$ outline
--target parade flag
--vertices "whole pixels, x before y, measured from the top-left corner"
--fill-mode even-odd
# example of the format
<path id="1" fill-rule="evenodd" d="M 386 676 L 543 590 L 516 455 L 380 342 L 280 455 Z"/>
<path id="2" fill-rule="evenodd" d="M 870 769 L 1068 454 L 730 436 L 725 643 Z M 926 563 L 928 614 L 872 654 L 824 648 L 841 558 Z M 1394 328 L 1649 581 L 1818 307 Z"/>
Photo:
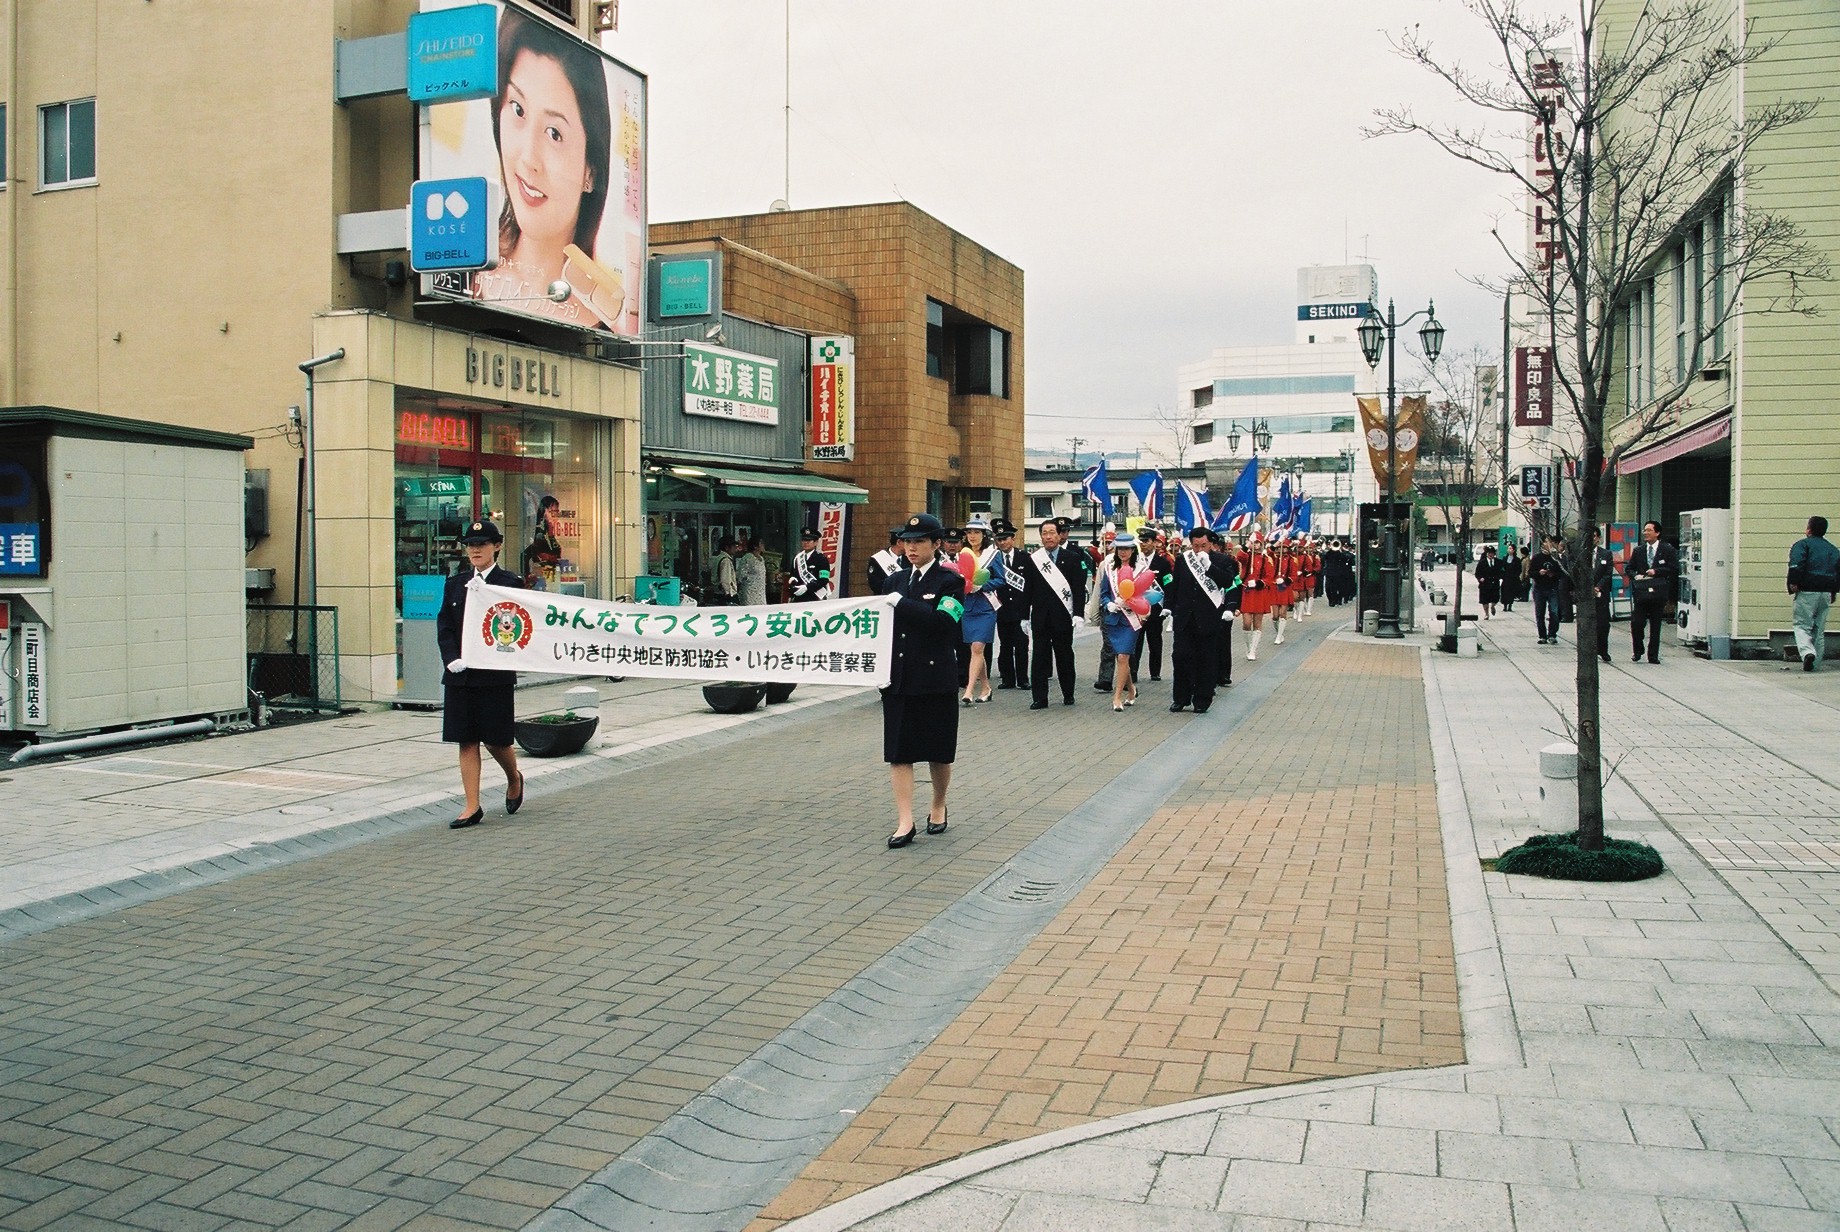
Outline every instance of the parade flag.
<path id="1" fill-rule="evenodd" d="M 1186 535 L 1198 526 L 1211 528 L 1212 522 L 1205 491 L 1196 489 L 1183 482 L 1179 482 L 1176 503 L 1176 520 L 1179 528 Z"/>
<path id="2" fill-rule="evenodd" d="M 1236 481 L 1234 488 L 1221 514 L 1226 530 L 1235 533 L 1245 530 L 1257 517 L 1260 507 L 1258 491 L 1258 459 L 1255 454 L 1248 462 Z"/>
<path id="3" fill-rule="evenodd" d="M 1272 527 L 1275 531 L 1280 528 L 1288 528 L 1294 519 L 1294 506 L 1289 477 L 1285 476 L 1280 482 L 1279 491 L 1271 510 Z"/>
<path id="4" fill-rule="evenodd" d="M 1298 503 L 1294 525 L 1294 529 L 1300 535 L 1311 534 L 1313 518 L 1312 498 L 1306 496 Z"/>
<path id="5" fill-rule="evenodd" d="M 1108 519 L 1114 517 L 1114 507 L 1110 492 L 1106 460 L 1102 457 L 1100 461 L 1084 473 L 1082 480 L 1082 489 L 1087 499 L 1097 505 L 1104 517 Z"/>
<path id="6" fill-rule="evenodd" d="M 1130 487 L 1140 505 L 1144 517 L 1150 521 L 1160 521 L 1162 514 L 1163 492 L 1163 481 L 1160 471 L 1154 470 L 1131 481 Z"/>

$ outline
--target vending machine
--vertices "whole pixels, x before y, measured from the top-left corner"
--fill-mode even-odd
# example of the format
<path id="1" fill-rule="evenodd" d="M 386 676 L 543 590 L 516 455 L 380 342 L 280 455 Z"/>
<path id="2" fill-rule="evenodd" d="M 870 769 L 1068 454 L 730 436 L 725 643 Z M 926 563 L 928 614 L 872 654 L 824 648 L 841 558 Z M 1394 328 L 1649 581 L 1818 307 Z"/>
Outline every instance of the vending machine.
<path id="1" fill-rule="evenodd" d="M 1730 509 L 1704 509 L 1680 513 L 1679 562 L 1676 625 L 1677 640 L 1686 645 L 1706 647 L 1713 658 L 1730 657 L 1733 536 Z"/>

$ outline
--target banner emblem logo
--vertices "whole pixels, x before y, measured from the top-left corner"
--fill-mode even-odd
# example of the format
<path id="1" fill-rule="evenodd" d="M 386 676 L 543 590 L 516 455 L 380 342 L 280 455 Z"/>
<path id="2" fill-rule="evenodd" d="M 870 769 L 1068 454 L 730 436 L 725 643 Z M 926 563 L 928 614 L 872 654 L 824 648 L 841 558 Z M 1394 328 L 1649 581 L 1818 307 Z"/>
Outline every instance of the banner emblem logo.
<path id="1" fill-rule="evenodd" d="M 512 653 L 527 647 L 534 629 L 534 622 L 526 609 L 514 602 L 499 602 L 487 610 L 482 625 L 482 633 L 487 644 L 500 653 Z"/>

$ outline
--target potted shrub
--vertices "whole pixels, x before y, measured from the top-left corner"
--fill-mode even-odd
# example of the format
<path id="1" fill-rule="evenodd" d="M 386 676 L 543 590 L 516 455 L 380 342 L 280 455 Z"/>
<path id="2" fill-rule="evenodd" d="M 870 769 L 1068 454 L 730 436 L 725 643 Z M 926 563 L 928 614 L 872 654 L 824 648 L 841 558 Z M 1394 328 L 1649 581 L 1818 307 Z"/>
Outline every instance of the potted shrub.
<path id="1" fill-rule="evenodd" d="M 768 686 L 756 683 L 725 682 L 704 685 L 702 691 L 706 702 L 716 713 L 739 714 L 751 712 L 760 705 L 765 696 Z"/>
<path id="2" fill-rule="evenodd" d="M 532 757 L 553 757 L 571 754 L 582 750 L 597 731 L 599 716 L 581 716 L 571 710 L 558 714 L 540 715 L 527 720 L 518 720 L 514 725 L 514 735 L 519 746 Z"/>
<path id="3" fill-rule="evenodd" d="M 787 702 L 796 687 L 795 683 L 776 682 L 766 684 L 765 702 L 768 706 Z"/>

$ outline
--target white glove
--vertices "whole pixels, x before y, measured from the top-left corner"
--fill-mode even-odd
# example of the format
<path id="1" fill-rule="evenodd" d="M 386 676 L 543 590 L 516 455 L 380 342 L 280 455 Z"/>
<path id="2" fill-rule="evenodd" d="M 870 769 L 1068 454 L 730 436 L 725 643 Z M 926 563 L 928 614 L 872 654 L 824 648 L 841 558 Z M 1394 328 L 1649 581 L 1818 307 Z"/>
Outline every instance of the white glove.
<path id="1" fill-rule="evenodd" d="M 1118 614 L 1123 610 L 1120 604 L 1115 601 L 1111 601 L 1106 604 L 1105 610 L 1109 613 Z"/>
<path id="2" fill-rule="evenodd" d="M 893 593 L 884 593 L 878 597 L 885 607 L 891 611 L 898 606 L 901 596 Z"/>
<path id="3" fill-rule="evenodd" d="M 465 669 L 465 663 L 460 659 L 456 659 L 446 664 L 447 670 L 451 672 L 459 672 Z"/>
<path id="4" fill-rule="evenodd" d="M 1019 623 L 1025 637 L 1032 635 L 1032 623 L 1030 619 L 1025 619 Z"/>
<path id="5" fill-rule="evenodd" d="M 1075 615 L 1072 620 L 1073 627 L 1076 631 L 1086 626 L 1087 622 L 1083 615 Z"/>

